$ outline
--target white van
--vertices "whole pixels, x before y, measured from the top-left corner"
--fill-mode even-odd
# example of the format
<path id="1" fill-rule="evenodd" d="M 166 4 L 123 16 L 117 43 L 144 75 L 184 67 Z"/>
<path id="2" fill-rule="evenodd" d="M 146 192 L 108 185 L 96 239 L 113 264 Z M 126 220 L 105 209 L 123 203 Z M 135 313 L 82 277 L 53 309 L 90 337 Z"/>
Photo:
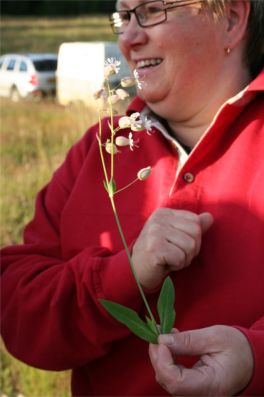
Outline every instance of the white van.
<path id="1" fill-rule="evenodd" d="M 111 76 L 113 86 L 123 77 L 132 75 L 127 64 L 118 47 L 117 43 L 113 42 L 73 42 L 71 43 L 64 43 L 60 45 L 58 56 L 58 61 L 56 77 L 57 81 L 57 99 L 60 104 L 65 105 L 71 104 L 75 102 L 81 102 L 89 106 L 93 100 L 93 94 L 102 87 L 104 68 L 104 63 L 107 58 L 115 58 L 121 62 L 119 75 Z"/>

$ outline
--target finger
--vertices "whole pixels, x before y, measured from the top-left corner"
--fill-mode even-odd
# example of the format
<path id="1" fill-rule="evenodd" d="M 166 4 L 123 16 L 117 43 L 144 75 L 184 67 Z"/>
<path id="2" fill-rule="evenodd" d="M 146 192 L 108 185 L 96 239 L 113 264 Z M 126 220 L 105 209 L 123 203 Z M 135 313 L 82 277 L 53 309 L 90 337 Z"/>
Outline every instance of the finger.
<path id="1" fill-rule="evenodd" d="M 186 211 L 172 210 L 162 208 L 153 213 L 147 222 L 147 227 L 143 229 L 145 234 L 153 236 L 162 236 L 166 239 L 168 236 L 168 239 L 178 233 L 181 233 L 185 235 L 189 235 L 193 239 L 199 242 L 201 238 L 202 230 L 201 223 L 203 220 L 203 215 L 201 221 L 200 218 L 197 214 Z M 209 216 L 205 216 L 206 220 Z"/>
<path id="2" fill-rule="evenodd" d="M 182 219 L 182 218 L 186 220 L 195 221 L 197 220 L 197 214 L 193 212 L 185 210 L 181 210 L 168 208 L 161 207 L 152 213 L 151 218 L 154 217 L 158 219 L 170 219 L 174 218 L 175 220 Z"/>
<path id="3" fill-rule="evenodd" d="M 155 371 L 157 382 L 166 390 L 171 394 L 179 396 L 180 395 L 191 395 L 196 396 L 207 395 L 209 390 L 210 390 L 213 382 L 212 373 L 209 366 L 202 363 L 198 366 L 190 369 L 182 366 L 174 364 L 170 350 L 164 344 L 160 344 L 156 350 L 156 358 L 152 364 Z"/>
<path id="4" fill-rule="evenodd" d="M 220 342 L 216 332 L 214 331 L 215 327 L 208 327 L 208 328 L 171 334 L 160 335 L 158 339 L 159 342 L 168 346 L 171 352 L 178 355 L 188 355 L 192 356 L 201 355 L 215 352 L 219 350 L 220 346 Z"/>
<path id="5" fill-rule="evenodd" d="M 191 214 L 195 216 L 190 219 L 181 218 L 176 222 L 172 225 L 173 228 L 169 236 L 179 235 L 179 237 L 181 232 L 185 239 L 185 244 L 184 248 L 188 248 L 186 252 L 192 255 L 191 259 L 198 254 L 200 250 L 203 230 L 203 217 L 201 221 L 199 215 Z M 204 224 L 207 221 L 205 220 Z"/>
<path id="6" fill-rule="evenodd" d="M 199 217 L 200 223 L 202 230 L 202 232 L 205 233 L 212 225 L 214 220 L 212 215 L 210 213 L 206 212 L 199 214 Z"/>
<path id="7" fill-rule="evenodd" d="M 149 344 L 149 355 L 151 363 L 153 367 L 154 369 L 155 367 L 155 363 L 157 359 L 158 353 L 158 345 L 156 344 Z"/>
<path id="8" fill-rule="evenodd" d="M 176 378 L 180 375 L 178 374 L 179 368 L 176 366 L 174 366 L 173 358 L 168 348 L 164 345 L 149 345 L 149 351 L 150 359 L 155 372 L 156 377 L 156 381 L 161 384 L 164 389 L 168 390 L 168 385 L 172 379 Z"/>
<path id="9" fill-rule="evenodd" d="M 177 232 L 173 233 L 169 236 L 167 238 L 169 242 L 183 251 L 185 255 L 185 259 L 184 261 L 185 266 L 190 264 L 194 256 L 198 254 L 200 246 L 200 237 L 198 240 L 190 235 L 185 233 L 180 230 L 177 230 Z"/>
<path id="10" fill-rule="evenodd" d="M 183 231 L 192 235 L 192 228 L 196 226 L 200 228 L 200 219 L 199 215 L 189 211 L 181 210 L 174 210 L 166 208 L 162 208 L 155 211 L 149 218 L 148 222 L 153 223 L 158 225 L 167 227 L 169 226 L 173 228 L 179 229 Z"/>
<path id="11" fill-rule="evenodd" d="M 169 248 L 164 252 L 163 257 L 163 264 L 160 261 L 160 265 L 166 265 L 165 266 L 167 272 L 173 271 L 177 271 L 183 268 L 187 265 L 187 257 L 185 251 L 179 247 L 174 245 L 170 243 L 169 242 L 167 246 Z M 165 243 L 164 245 L 164 249 L 166 247 Z"/>

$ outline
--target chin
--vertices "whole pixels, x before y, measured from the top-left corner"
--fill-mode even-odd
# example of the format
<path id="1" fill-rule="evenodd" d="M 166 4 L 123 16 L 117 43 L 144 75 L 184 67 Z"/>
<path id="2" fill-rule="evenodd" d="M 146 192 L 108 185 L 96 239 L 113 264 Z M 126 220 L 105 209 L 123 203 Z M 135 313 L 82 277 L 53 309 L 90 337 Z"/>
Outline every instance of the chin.
<path id="1" fill-rule="evenodd" d="M 162 97 L 159 95 L 157 95 L 157 91 L 153 91 L 153 90 L 150 91 L 146 89 L 142 88 L 140 91 L 138 88 L 137 93 L 137 95 L 147 103 L 151 108 L 151 104 L 155 105 L 156 104 L 160 103 L 162 101 Z"/>

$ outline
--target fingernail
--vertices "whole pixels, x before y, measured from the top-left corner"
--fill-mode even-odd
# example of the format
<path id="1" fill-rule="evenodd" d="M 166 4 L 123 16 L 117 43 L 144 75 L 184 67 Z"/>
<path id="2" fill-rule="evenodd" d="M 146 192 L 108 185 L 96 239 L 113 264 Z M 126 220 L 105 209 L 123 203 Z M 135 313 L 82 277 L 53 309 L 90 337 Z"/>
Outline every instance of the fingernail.
<path id="1" fill-rule="evenodd" d="M 169 334 L 165 334 L 167 335 L 160 335 L 159 338 L 159 342 L 167 345 L 171 345 L 174 344 L 174 336 Z"/>

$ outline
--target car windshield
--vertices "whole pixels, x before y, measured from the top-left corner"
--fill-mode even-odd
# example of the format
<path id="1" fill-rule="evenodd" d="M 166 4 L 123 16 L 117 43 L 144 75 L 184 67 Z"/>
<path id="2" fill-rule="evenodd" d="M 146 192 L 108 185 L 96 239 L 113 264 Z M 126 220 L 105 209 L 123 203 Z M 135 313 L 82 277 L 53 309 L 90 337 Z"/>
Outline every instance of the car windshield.
<path id="1" fill-rule="evenodd" d="M 57 67 L 57 60 L 53 59 L 47 59 L 45 60 L 37 60 L 33 61 L 35 67 L 37 71 L 41 72 L 48 71 L 56 71 Z"/>

